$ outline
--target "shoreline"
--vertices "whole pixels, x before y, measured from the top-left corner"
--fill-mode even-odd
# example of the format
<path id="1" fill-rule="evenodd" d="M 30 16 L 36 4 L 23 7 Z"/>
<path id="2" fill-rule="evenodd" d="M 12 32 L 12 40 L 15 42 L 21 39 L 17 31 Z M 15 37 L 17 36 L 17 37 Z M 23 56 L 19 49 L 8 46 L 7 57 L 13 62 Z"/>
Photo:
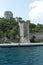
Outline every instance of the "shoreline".
<path id="1" fill-rule="evenodd" d="M 0 44 L 0 47 L 28 47 L 39 46 L 43 46 L 43 43 L 18 43 L 20 44 L 16 43 L 7 44 L 3 43 L 5 44 Z"/>

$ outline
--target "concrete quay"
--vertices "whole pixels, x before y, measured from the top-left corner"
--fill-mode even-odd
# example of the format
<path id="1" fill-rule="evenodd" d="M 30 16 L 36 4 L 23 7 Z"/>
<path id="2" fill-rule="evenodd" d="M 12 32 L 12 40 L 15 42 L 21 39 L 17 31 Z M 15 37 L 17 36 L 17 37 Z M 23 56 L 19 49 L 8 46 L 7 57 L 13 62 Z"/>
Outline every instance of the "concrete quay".
<path id="1" fill-rule="evenodd" d="M 43 43 L 15 43 L 7 44 L 3 43 L 5 44 L 0 44 L 0 47 L 28 47 L 39 46 L 43 46 Z"/>

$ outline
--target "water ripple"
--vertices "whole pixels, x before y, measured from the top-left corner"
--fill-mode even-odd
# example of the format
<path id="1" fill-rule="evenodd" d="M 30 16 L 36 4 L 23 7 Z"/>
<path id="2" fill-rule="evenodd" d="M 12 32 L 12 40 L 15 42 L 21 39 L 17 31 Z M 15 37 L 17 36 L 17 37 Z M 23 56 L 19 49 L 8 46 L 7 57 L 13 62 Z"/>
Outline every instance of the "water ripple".
<path id="1" fill-rule="evenodd" d="M 9 48 L 0 48 L 0 65 L 43 65 L 43 46 L 38 46 L 40 47 L 17 47 L 13 48 L 15 47 Z"/>

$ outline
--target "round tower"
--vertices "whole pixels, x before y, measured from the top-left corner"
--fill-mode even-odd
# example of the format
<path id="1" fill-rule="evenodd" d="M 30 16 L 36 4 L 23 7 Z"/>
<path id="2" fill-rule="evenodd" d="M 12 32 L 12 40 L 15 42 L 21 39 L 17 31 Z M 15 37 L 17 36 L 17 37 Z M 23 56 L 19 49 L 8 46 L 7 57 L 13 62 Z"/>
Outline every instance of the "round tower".
<path id="1" fill-rule="evenodd" d="M 5 11 L 4 14 L 4 18 L 7 19 L 13 18 L 13 13 L 10 11 Z"/>

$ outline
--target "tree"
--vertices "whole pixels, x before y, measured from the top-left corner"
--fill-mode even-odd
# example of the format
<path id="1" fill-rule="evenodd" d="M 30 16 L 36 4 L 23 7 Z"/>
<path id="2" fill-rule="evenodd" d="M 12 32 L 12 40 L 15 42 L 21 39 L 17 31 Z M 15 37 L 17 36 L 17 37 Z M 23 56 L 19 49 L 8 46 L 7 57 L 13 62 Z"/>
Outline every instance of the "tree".
<path id="1" fill-rule="evenodd" d="M 2 30 L 0 28 L 0 37 L 3 37 L 4 35 Z"/>
<path id="2" fill-rule="evenodd" d="M 16 22 L 15 18 L 10 18 L 12 19 L 7 20 L 3 18 L 1 18 L 0 21 L 0 28 L 4 35 L 4 36 L 8 36 L 7 37 L 11 35 L 12 36 L 17 35 L 15 34 L 19 34 L 19 26 L 18 22 Z M 1 32 L 0 31 L 0 33 L 1 33 Z"/>

